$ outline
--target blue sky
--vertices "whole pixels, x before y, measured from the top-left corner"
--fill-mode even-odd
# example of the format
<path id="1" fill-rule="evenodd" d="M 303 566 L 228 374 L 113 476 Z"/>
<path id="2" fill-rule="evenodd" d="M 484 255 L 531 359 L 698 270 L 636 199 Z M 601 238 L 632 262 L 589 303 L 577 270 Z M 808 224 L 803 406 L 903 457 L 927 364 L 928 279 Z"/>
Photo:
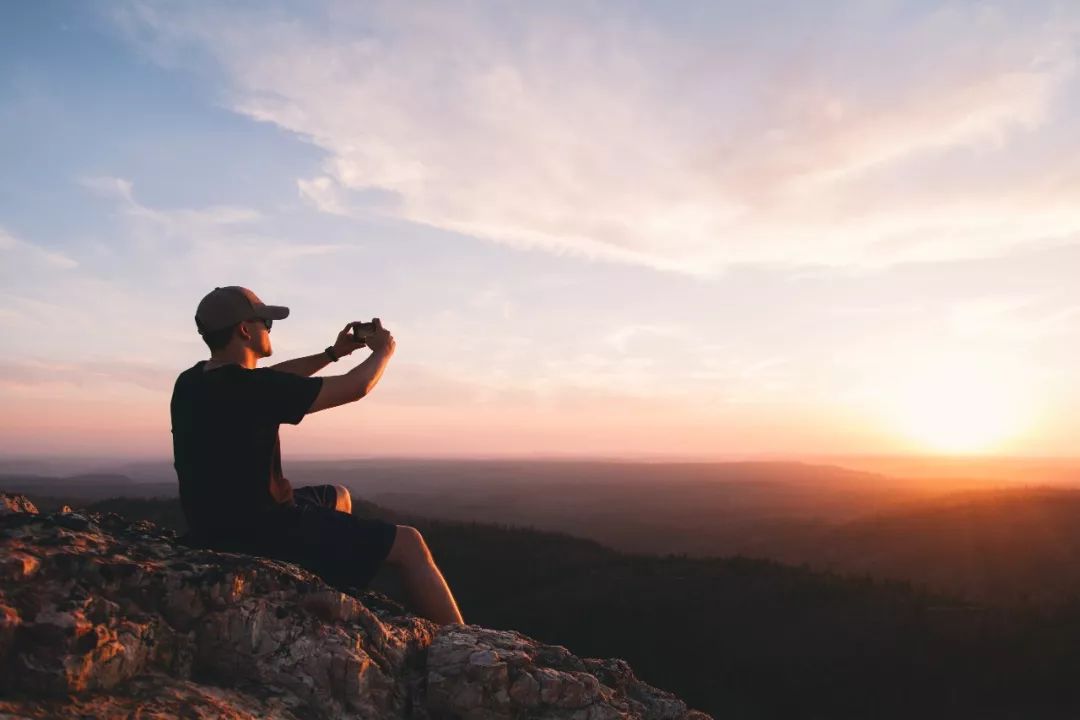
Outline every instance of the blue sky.
<path id="1" fill-rule="evenodd" d="M 764 453 L 960 451 L 1071 455 L 1078 385 L 1072 359 L 1080 348 L 1077 111 L 1077 12 L 1070 3 L 903 3 L 864 3 L 533 3 L 20 3 L 0 9 L 0 329 L 5 351 L 0 372 L 0 453 L 169 455 L 168 400 L 175 374 L 207 355 L 191 321 L 198 299 L 215 285 L 242 284 L 293 313 L 273 329 L 274 362 L 320 351 L 347 321 L 381 316 L 398 339 L 398 353 L 377 392 L 356 405 L 313 416 L 288 434 L 287 447 L 301 455 L 568 455 L 706 457 Z M 358 355 L 323 372 L 343 372 Z"/>

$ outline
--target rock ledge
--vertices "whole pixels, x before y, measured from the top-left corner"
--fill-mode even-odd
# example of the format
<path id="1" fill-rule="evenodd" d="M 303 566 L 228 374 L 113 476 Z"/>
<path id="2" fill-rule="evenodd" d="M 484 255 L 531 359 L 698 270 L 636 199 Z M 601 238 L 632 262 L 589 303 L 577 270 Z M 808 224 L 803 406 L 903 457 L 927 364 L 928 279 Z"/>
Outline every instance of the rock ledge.
<path id="1" fill-rule="evenodd" d="M 35 718 L 66 716 L 165 718 L 465 718 L 469 720 L 506 720 L 522 718 L 708 720 L 674 696 L 638 681 L 623 660 L 580 659 L 561 646 L 544 645 L 518 633 L 466 625 L 439 628 L 428 621 L 395 611 L 393 603 L 371 593 L 345 594 L 292 564 L 236 554 L 190 549 L 176 544 L 174 534 L 146 522 L 130 522 L 117 515 L 69 512 L 42 515 L 24 496 L 0 495 L 0 716 Z"/>

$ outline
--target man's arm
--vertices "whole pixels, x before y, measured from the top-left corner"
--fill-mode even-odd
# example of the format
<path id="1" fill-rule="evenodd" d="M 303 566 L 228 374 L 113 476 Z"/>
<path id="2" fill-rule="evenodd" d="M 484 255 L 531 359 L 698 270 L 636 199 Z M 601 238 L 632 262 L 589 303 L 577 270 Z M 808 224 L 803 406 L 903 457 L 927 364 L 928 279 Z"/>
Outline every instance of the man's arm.
<path id="1" fill-rule="evenodd" d="M 373 353 L 360 364 L 344 375 L 322 377 L 323 382 L 319 393 L 307 412 L 309 414 L 358 400 L 370 392 L 378 382 L 396 348 L 396 344 L 389 332 L 381 329 L 378 334 L 367 342 Z"/>
<path id="2" fill-rule="evenodd" d="M 310 377 L 331 362 L 328 356 L 325 352 L 317 354 L 285 361 L 268 367 L 275 370 L 289 373 L 306 377 Z"/>
<path id="3" fill-rule="evenodd" d="M 278 371 L 308 377 L 313 375 L 332 361 L 324 350 L 322 353 L 281 362 L 267 367 Z M 341 358 L 348 356 L 354 351 L 365 346 L 365 341 L 358 341 L 351 332 L 352 323 L 348 323 L 340 332 L 331 347 L 336 357 Z"/>
<path id="4" fill-rule="evenodd" d="M 373 352 L 366 360 L 344 375 L 323 377 L 323 383 L 319 393 L 309 409 L 308 414 L 358 400 L 370 392 L 378 382 L 390 358 L 390 353 L 384 352 Z"/>

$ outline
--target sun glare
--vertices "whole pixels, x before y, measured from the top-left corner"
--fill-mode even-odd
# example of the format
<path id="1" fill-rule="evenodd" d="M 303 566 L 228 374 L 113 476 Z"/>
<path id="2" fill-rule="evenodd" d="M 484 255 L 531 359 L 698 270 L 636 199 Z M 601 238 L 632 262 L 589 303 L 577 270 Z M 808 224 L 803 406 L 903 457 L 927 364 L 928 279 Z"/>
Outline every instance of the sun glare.
<path id="1" fill-rule="evenodd" d="M 915 369 L 897 384 L 891 394 L 890 415 L 896 429 L 925 450 L 954 454 L 978 454 L 1003 449 L 1002 445 L 1024 431 L 1030 422 L 1026 395 L 1023 391 L 1020 374 L 1014 369 L 975 358 L 951 358 Z"/>

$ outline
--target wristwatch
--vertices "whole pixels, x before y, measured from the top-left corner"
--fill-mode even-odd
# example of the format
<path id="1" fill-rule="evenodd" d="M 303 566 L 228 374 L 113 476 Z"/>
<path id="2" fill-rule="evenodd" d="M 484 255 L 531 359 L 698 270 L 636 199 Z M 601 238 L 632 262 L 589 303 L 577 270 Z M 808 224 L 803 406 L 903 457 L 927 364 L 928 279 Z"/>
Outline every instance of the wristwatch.
<path id="1" fill-rule="evenodd" d="M 339 357 L 334 353 L 333 346 L 328 346 L 324 351 L 330 359 L 330 360 L 335 362 L 339 360 Z"/>

